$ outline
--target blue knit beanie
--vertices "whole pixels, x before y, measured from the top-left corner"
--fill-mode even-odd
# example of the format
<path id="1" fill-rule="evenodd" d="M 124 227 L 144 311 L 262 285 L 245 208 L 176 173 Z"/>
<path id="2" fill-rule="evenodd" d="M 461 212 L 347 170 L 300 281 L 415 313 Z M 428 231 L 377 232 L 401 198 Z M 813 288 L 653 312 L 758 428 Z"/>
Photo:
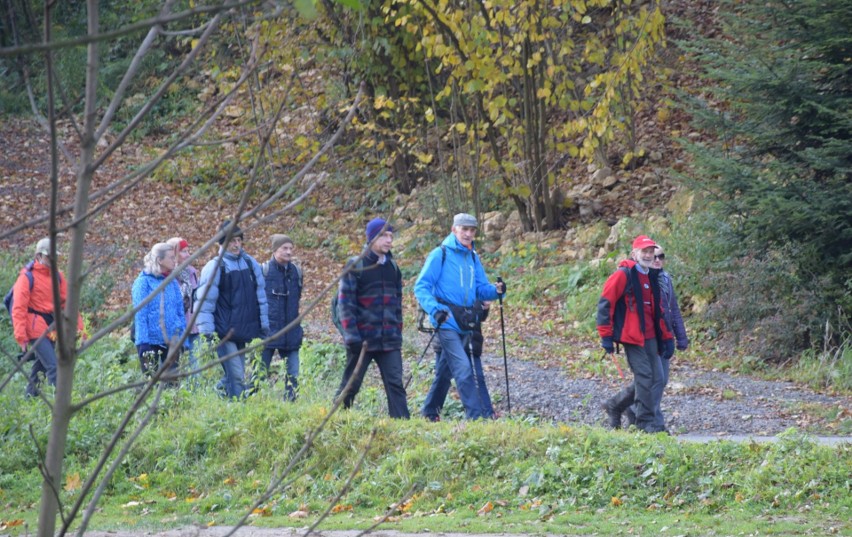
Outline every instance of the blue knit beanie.
<path id="1" fill-rule="evenodd" d="M 394 231 L 392 226 L 387 224 L 386 220 L 379 218 L 373 218 L 366 226 L 366 233 L 367 243 L 371 243 L 381 232 Z"/>

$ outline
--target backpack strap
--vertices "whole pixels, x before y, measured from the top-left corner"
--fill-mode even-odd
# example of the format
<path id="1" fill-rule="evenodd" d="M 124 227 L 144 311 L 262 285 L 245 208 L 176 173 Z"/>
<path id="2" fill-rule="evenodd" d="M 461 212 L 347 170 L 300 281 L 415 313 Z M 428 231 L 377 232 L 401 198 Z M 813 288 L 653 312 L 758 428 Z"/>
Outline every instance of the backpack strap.
<path id="1" fill-rule="evenodd" d="M 262 273 L 264 278 L 268 277 L 269 267 L 269 260 L 265 262 L 261 263 Z"/>

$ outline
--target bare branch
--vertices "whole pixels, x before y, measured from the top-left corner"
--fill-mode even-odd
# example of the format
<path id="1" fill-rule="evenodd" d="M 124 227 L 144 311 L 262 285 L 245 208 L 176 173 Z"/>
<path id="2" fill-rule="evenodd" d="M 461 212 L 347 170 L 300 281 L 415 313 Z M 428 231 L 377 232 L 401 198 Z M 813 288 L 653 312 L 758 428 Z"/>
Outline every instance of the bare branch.
<path id="1" fill-rule="evenodd" d="M 134 33 L 149 30 L 152 26 L 161 25 L 189 18 L 203 14 L 214 14 L 233 9 L 238 7 L 262 3 L 257 0 L 236 0 L 234 1 L 226 1 L 220 5 L 201 6 L 163 17 L 157 17 L 143 20 L 114 31 L 100 33 L 96 32 L 72 39 L 35 44 L 0 48 L 0 58 L 30 54 L 52 50 L 58 50 L 90 45 L 103 41 L 108 41 Z"/>

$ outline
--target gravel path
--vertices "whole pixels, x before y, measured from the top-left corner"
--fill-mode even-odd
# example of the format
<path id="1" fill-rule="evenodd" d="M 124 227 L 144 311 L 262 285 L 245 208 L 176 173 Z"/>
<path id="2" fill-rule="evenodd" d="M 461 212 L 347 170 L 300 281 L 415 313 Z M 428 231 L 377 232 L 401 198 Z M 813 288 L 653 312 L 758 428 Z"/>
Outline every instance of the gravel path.
<path id="1" fill-rule="evenodd" d="M 818 434 L 836 435 L 829 422 L 819 418 L 838 413 L 848 419 L 852 398 L 824 395 L 809 391 L 790 382 L 766 381 L 718 372 L 701 370 L 675 360 L 672 364 L 669 384 L 662 403 L 669 430 L 675 434 L 773 436 L 791 427 Z M 509 387 L 513 414 L 530 414 L 560 422 L 605 425 L 605 417 L 600 405 L 620 388 L 621 383 L 606 380 L 570 378 L 558 369 L 544 369 L 534 363 L 510 358 L 508 364 L 510 379 Z M 502 355 L 486 354 L 482 357 L 488 386 L 497 402 L 498 412 L 506 414 L 505 379 Z"/>

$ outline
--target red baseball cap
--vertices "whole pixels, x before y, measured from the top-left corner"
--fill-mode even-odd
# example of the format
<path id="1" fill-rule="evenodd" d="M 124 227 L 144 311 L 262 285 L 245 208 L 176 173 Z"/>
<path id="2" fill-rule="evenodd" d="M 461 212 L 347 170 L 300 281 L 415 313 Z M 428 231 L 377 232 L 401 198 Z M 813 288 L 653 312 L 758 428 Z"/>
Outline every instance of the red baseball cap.
<path id="1" fill-rule="evenodd" d="M 655 247 L 658 245 L 651 239 L 645 235 L 638 235 L 634 240 L 632 246 L 633 249 L 644 249 L 650 247 Z"/>

